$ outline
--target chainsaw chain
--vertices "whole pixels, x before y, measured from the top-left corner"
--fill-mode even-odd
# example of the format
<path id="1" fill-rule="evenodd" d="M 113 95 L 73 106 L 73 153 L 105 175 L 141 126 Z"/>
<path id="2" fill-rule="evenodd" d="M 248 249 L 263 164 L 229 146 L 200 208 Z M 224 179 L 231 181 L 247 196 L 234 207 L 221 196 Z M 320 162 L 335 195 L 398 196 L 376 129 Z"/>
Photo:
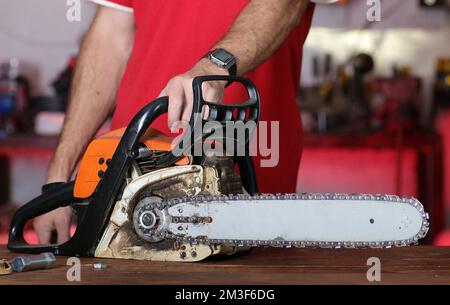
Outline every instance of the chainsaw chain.
<path id="1" fill-rule="evenodd" d="M 300 194 L 260 194 L 252 196 L 244 194 L 230 195 L 201 195 L 190 197 L 176 198 L 149 205 L 148 209 L 156 208 L 160 210 L 167 209 L 176 205 L 185 203 L 200 204 L 206 204 L 219 201 L 244 200 L 252 200 L 256 201 L 269 200 L 337 200 L 380 201 L 404 204 L 408 204 L 416 208 L 422 216 L 422 225 L 420 231 L 412 238 L 403 240 L 399 240 L 376 242 L 349 242 L 339 241 L 335 242 L 315 241 L 294 241 L 260 240 L 240 240 L 220 239 L 196 238 L 177 235 L 167 231 L 163 232 L 152 231 L 151 234 L 157 237 L 176 240 L 180 242 L 192 244 L 206 244 L 208 245 L 219 244 L 242 247 L 253 247 L 264 246 L 289 248 L 291 247 L 304 248 L 308 247 L 325 248 L 381 248 L 402 247 L 419 243 L 419 239 L 425 237 L 429 229 L 428 214 L 424 210 L 423 206 L 416 198 L 402 197 L 394 195 L 349 194 L 345 194 L 335 193 L 331 194 L 309 193 L 304 193 Z M 197 224 L 203 220 L 198 217 L 172 217 L 172 223 L 188 223 Z"/>

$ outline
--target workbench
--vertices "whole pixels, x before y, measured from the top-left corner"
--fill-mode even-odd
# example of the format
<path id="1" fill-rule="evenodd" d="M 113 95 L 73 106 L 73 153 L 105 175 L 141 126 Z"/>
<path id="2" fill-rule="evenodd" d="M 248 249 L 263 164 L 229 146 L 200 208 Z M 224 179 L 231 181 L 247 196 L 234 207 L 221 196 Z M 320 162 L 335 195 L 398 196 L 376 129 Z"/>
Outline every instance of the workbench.
<path id="1" fill-rule="evenodd" d="M 366 275 L 371 266 L 367 266 L 367 260 L 372 257 L 378 257 L 381 262 L 381 284 L 450 284 L 450 247 L 415 246 L 406 248 L 374 249 L 301 249 L 258 248 L 237 256 L 221 258 L 216 257 L 200 263 L 178 263 L 81 258 L 81 284 L 158 284 L 162 285 L 173 284 L 189 285 L 216 284 L 214 285 L 247 284 L 261 285 L 270 284 L 369 284 Z M 67 258 L 59 256 L 53 269 L 19 273 L 0 277 L 0 284 L 76 284 L 76 282 L 68 282 L 66 275 L 71 266 L 66 266 Z M 5 247 L 0 246 L 0 258 L 9 259 L 16 255 L 9 252 Z M 107 264 L 107 269 L 93 269 L 93 262 L 103 262 Z"/>

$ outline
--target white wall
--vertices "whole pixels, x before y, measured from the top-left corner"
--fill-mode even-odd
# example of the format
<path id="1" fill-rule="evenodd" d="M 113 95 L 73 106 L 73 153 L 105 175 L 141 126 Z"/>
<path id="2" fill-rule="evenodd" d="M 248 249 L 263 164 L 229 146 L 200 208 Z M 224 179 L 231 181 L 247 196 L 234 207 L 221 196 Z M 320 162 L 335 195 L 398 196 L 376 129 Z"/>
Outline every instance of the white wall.
<path id="1" fill-rule="evenodd" d="M 90 22 L 95 11 L 95 5 L 82 1 L 81 22 L 70 22 L 65 18 L 68 7 L 65 0 L 0 0 L 0 63 L 16 56 L 22 63 L 22 71 L 32 80 L 32 89 L 34 94 L 51 94 L 50 84 L 65 67 L 70 56 L 77 53 L 80 39 Z"/>
<path id="2" fill-rule="evenodd" d="M 440 9 L 425 9 L 419 6 L 419 0 L 380 0 L 381 14 L 381 22 L 370 23 L 370 27 L 376 29 L 408 28 L 433 29 L 440 29 L 444 28 L 448 25 L 449 21 L 450 12 Z M 347 4 L 343 5 L 339 4 L 318 5 L 314 16 L 313 25 L 318 27 L 322 27 L 346 29 L 360 29 L 365 28 L 368 24 L 366 17 L 368 6 L 366 0 L 349 0 Z"/>

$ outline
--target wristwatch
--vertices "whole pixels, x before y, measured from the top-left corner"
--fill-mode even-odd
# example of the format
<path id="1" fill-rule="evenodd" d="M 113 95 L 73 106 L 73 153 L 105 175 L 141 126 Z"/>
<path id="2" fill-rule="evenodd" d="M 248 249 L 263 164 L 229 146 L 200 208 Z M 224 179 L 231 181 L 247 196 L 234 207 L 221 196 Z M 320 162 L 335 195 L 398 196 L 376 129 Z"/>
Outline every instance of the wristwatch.
<path id="1" fill-rule="evenodd" d="M 237 61 L 234 55 L 222 48 L 218 48 L 213 50 L 209 52 L 204 56 L 201 58 L 206 58 L 219 67 L 228 70 L 230 76 L 236 76 L 237 72 Z"/>

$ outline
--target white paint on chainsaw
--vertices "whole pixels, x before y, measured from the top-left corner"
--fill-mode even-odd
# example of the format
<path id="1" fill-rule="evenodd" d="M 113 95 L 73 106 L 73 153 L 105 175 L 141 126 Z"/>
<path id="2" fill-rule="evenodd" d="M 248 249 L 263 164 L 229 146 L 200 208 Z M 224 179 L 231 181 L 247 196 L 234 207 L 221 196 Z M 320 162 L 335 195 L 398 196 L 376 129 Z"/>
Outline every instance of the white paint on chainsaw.
<path id="1" fill-rule="evenodd" d="M 153 183 L 185 173 L 198 171 L 203 177 L 203 168 L 200 166 L 176 166 L 174 167 L 157 170 L 141 176 L 131 181 L 125 188 L 121 200 L 115 204 L 110 220 L 110 222 L 104 232 L 104 233 L 96 250 L 96 256 L 99 257 L 112 255 L 108 250 L 109 244 L 113 237 L 124 223 L 128 221 L 129 203 L 133 196 L 144 187 Z M 195 189 L 195 195 L 201 190 Z"/>

